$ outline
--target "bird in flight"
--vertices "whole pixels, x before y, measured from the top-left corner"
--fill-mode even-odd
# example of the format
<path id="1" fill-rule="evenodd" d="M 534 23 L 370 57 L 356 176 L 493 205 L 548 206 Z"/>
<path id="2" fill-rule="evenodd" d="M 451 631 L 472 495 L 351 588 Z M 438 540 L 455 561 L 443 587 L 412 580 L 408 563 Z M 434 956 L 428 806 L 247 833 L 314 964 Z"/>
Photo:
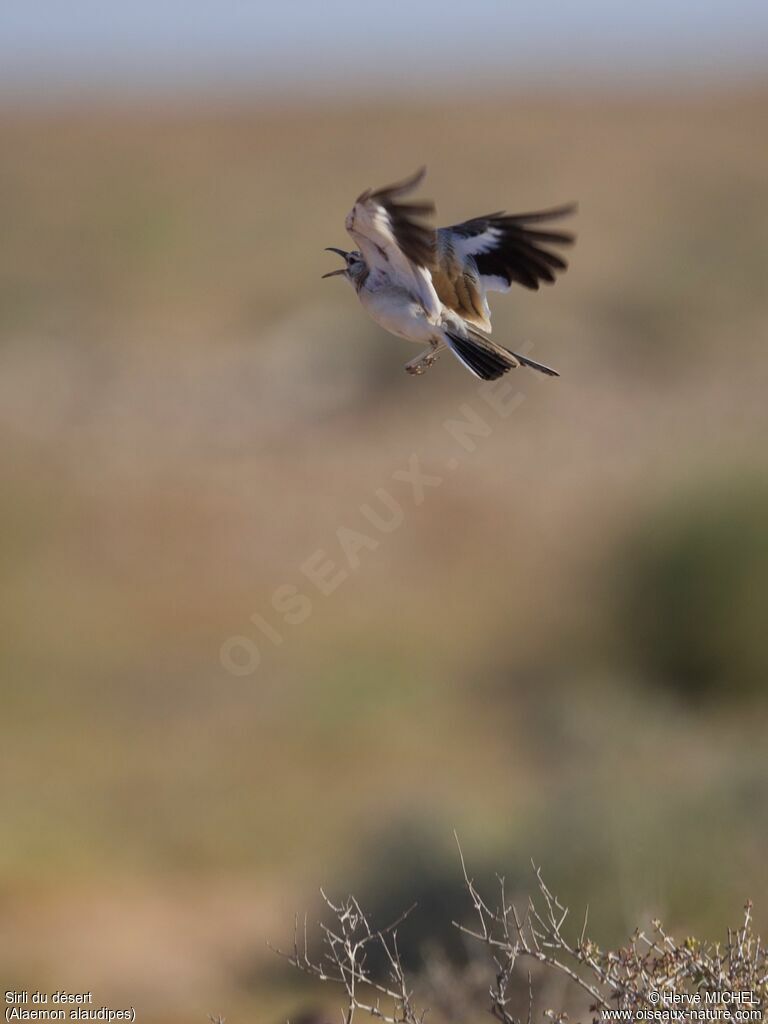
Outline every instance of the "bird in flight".
<path id="1" fill-rule="evenodd" d="M 573 234 L 538 227 L 572 213 L 576 207 L 569 205 L 536 212 L 513 215 L 498 212 L 435 230 L 425 220 L 434 213 L 434 205 L 427 201 L 402 201 L 402 197 L 413 191 L 425 178 L 424 167 L 413 176 L 396 184 L 362 193 L 347 216 L 345 226 L 358 248 L 350 251 L 334 247 L 327 249 L 344 258 L 345 266 L 322 277 L 343 276 L 353 285 L 361 302 L 373 320 L 389 332 L 406 340 L 428 344 L 427 350 L 404 366 L 410 374 L 421 374 L 433 364 L 440 352 L 447 347 L 466 368 L 481 380 L 495 380 L 511 369 L 522 365 L 555 377 L 558 371 L 508 350 L 492 340 L 487 291 L 508 292 L 514 283 L 536 291 L 542 282 L 554 283 L 557 273 L 566 270 L 566 260 L 553 249 L 573 243 Z"/>

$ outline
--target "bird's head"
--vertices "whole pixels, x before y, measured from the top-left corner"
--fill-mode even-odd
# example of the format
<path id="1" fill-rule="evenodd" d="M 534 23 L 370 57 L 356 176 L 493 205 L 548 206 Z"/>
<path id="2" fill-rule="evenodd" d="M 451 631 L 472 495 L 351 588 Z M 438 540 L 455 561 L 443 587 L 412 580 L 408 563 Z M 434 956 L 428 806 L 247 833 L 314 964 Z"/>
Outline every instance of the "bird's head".
<path id="1" fill-rule="evenodd" d="M 335 276 L 344 276 L 353 284 L 357 284 L 364 276 L 367 270 L 367 266 L 360 252 L 356 251 L 348 251 L 335 247 L 329 247 L 325 251 L 333 252 L 342 257 L 346 266 L 322 275 L 323 279 Z"/>

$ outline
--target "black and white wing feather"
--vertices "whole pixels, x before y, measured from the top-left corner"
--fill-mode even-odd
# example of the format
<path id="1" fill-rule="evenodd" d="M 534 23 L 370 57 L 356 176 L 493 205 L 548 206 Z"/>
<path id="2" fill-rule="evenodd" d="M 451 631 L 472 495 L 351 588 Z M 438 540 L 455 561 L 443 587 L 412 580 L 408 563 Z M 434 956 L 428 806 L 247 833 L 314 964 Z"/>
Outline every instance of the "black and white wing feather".
<path id="1" fill-rule="evenodd" d="M 568 268 L 566 260 L 555 249 L 572 244 L 574 237 L 570 232 L 539 229 L 536 225 L 561 218 L 575 212 L 574 204 L 542 211 L 512 215 L 501 212 L 478 217 L 437 231 L 435 284 L 442 301 L 470 321 L 486 329 L 490 329 L 490 316 L 486 296 L 487 291 L 507 292 L 515 282 L 536 291 L 542 282 L 554 284 L 557 274 Z"/>
<path id="2" fill-rule="evenodd" d="M 441 304 L 433 285 L 430 270 L 434 264 L 436 231 L 423 220 L 435 212 L 432 202 L 402 202 L 401 197 L 416 188 L 425 175 L 424 167 L 409 179 L 374 191 L 368 190 L 359 197 L 346 219 L 346 229 L 353 238 L 371 270 L 412 291 L 422 304 L 428 316 L 436 321 L 440 316 Z"/>

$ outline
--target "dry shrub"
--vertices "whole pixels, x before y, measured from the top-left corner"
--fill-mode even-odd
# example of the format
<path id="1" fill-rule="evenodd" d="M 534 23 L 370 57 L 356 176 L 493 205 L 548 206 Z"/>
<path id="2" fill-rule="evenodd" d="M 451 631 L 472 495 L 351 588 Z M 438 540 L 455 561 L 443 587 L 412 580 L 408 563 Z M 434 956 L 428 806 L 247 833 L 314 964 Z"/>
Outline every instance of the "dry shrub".
<path id="1" fill-rule="evenodd" d="M 321 923 L 322 950 L 312 955 L 306 926 L 296 929 L 293 951 L 283 954 L 294 967 L 318 980 L 338 985 L 344 993 L 343 1022 L 351 1024 L 359 1012 L 389 1024 L 422 1024 L 430 1007 L 421 1001 L 431 990 L 432 1005 L 441 1019 L 466 1022 L 488 1011 L 502 1024 L 530 1024 L 536 1012 L 531 969 L 536 972 L 536 988 L 554 974 L 565 980 L 572 993 L 561 993 L 569 1010 L 593 1021 L 663 1019 L 652 1015 L 669 1009 L 710 1011 L 728 1021 L 757 1019 L 768 1004 L 768 956 L 760 938 L 753 933 L 750 903 L 745 907 L 742 923 L 722 944 L 708 944 L 687 936 L 682 942 L 669 935 L 658 920 L 648 932 L 638 929 L 624 946 L 616 950 L 604 949 L 588 936 L 587 914 L 573 935 L 567 926 L 569 914 L 535 869 L 537 893 L 520 913 L 508 897 L 502 877 L 494 901 L 484 899 L 468 874 L 462 857 L 463 882 L 474 912 L 471 924 L 454 925 L 477 950 L 468 967 L 460 971 L 449 964 L 427 958 L 427 966 L 418 978 L 407 977 L 398 947 L 398 929 L 411 910 L 385 928 L 375 929 L 354 896 L 337 903 L 322 893 L 331 923 Z M 720 994 L 750 993 L 750 1002 L 739 1004 L 715 1001 Z M 544 1016 L 558 1022 L 569 1019 L 565 1007 L 544 1007 Z M 383 954 L 388 968 L 377 974 L 369 966 L 373 949 Z M 754 1014 L 738 1018 L 737 1011 Z M 479 970 L 481 960 L 485 960 L 485 971 Z"/>

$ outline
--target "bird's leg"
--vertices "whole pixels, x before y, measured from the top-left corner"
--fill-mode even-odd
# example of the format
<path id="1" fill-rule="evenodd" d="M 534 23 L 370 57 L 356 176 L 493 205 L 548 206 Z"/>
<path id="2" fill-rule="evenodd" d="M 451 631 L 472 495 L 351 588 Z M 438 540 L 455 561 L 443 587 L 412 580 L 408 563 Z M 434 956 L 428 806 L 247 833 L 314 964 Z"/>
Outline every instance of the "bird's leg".
<path id="1" fill-rule="evenodd" d="M 440 346 L 440 341 L 432 341 L 428 350 L 406 364 L 405 367 L 406 372 L 413 375 L 421 375 L 436 361 Z"/>

